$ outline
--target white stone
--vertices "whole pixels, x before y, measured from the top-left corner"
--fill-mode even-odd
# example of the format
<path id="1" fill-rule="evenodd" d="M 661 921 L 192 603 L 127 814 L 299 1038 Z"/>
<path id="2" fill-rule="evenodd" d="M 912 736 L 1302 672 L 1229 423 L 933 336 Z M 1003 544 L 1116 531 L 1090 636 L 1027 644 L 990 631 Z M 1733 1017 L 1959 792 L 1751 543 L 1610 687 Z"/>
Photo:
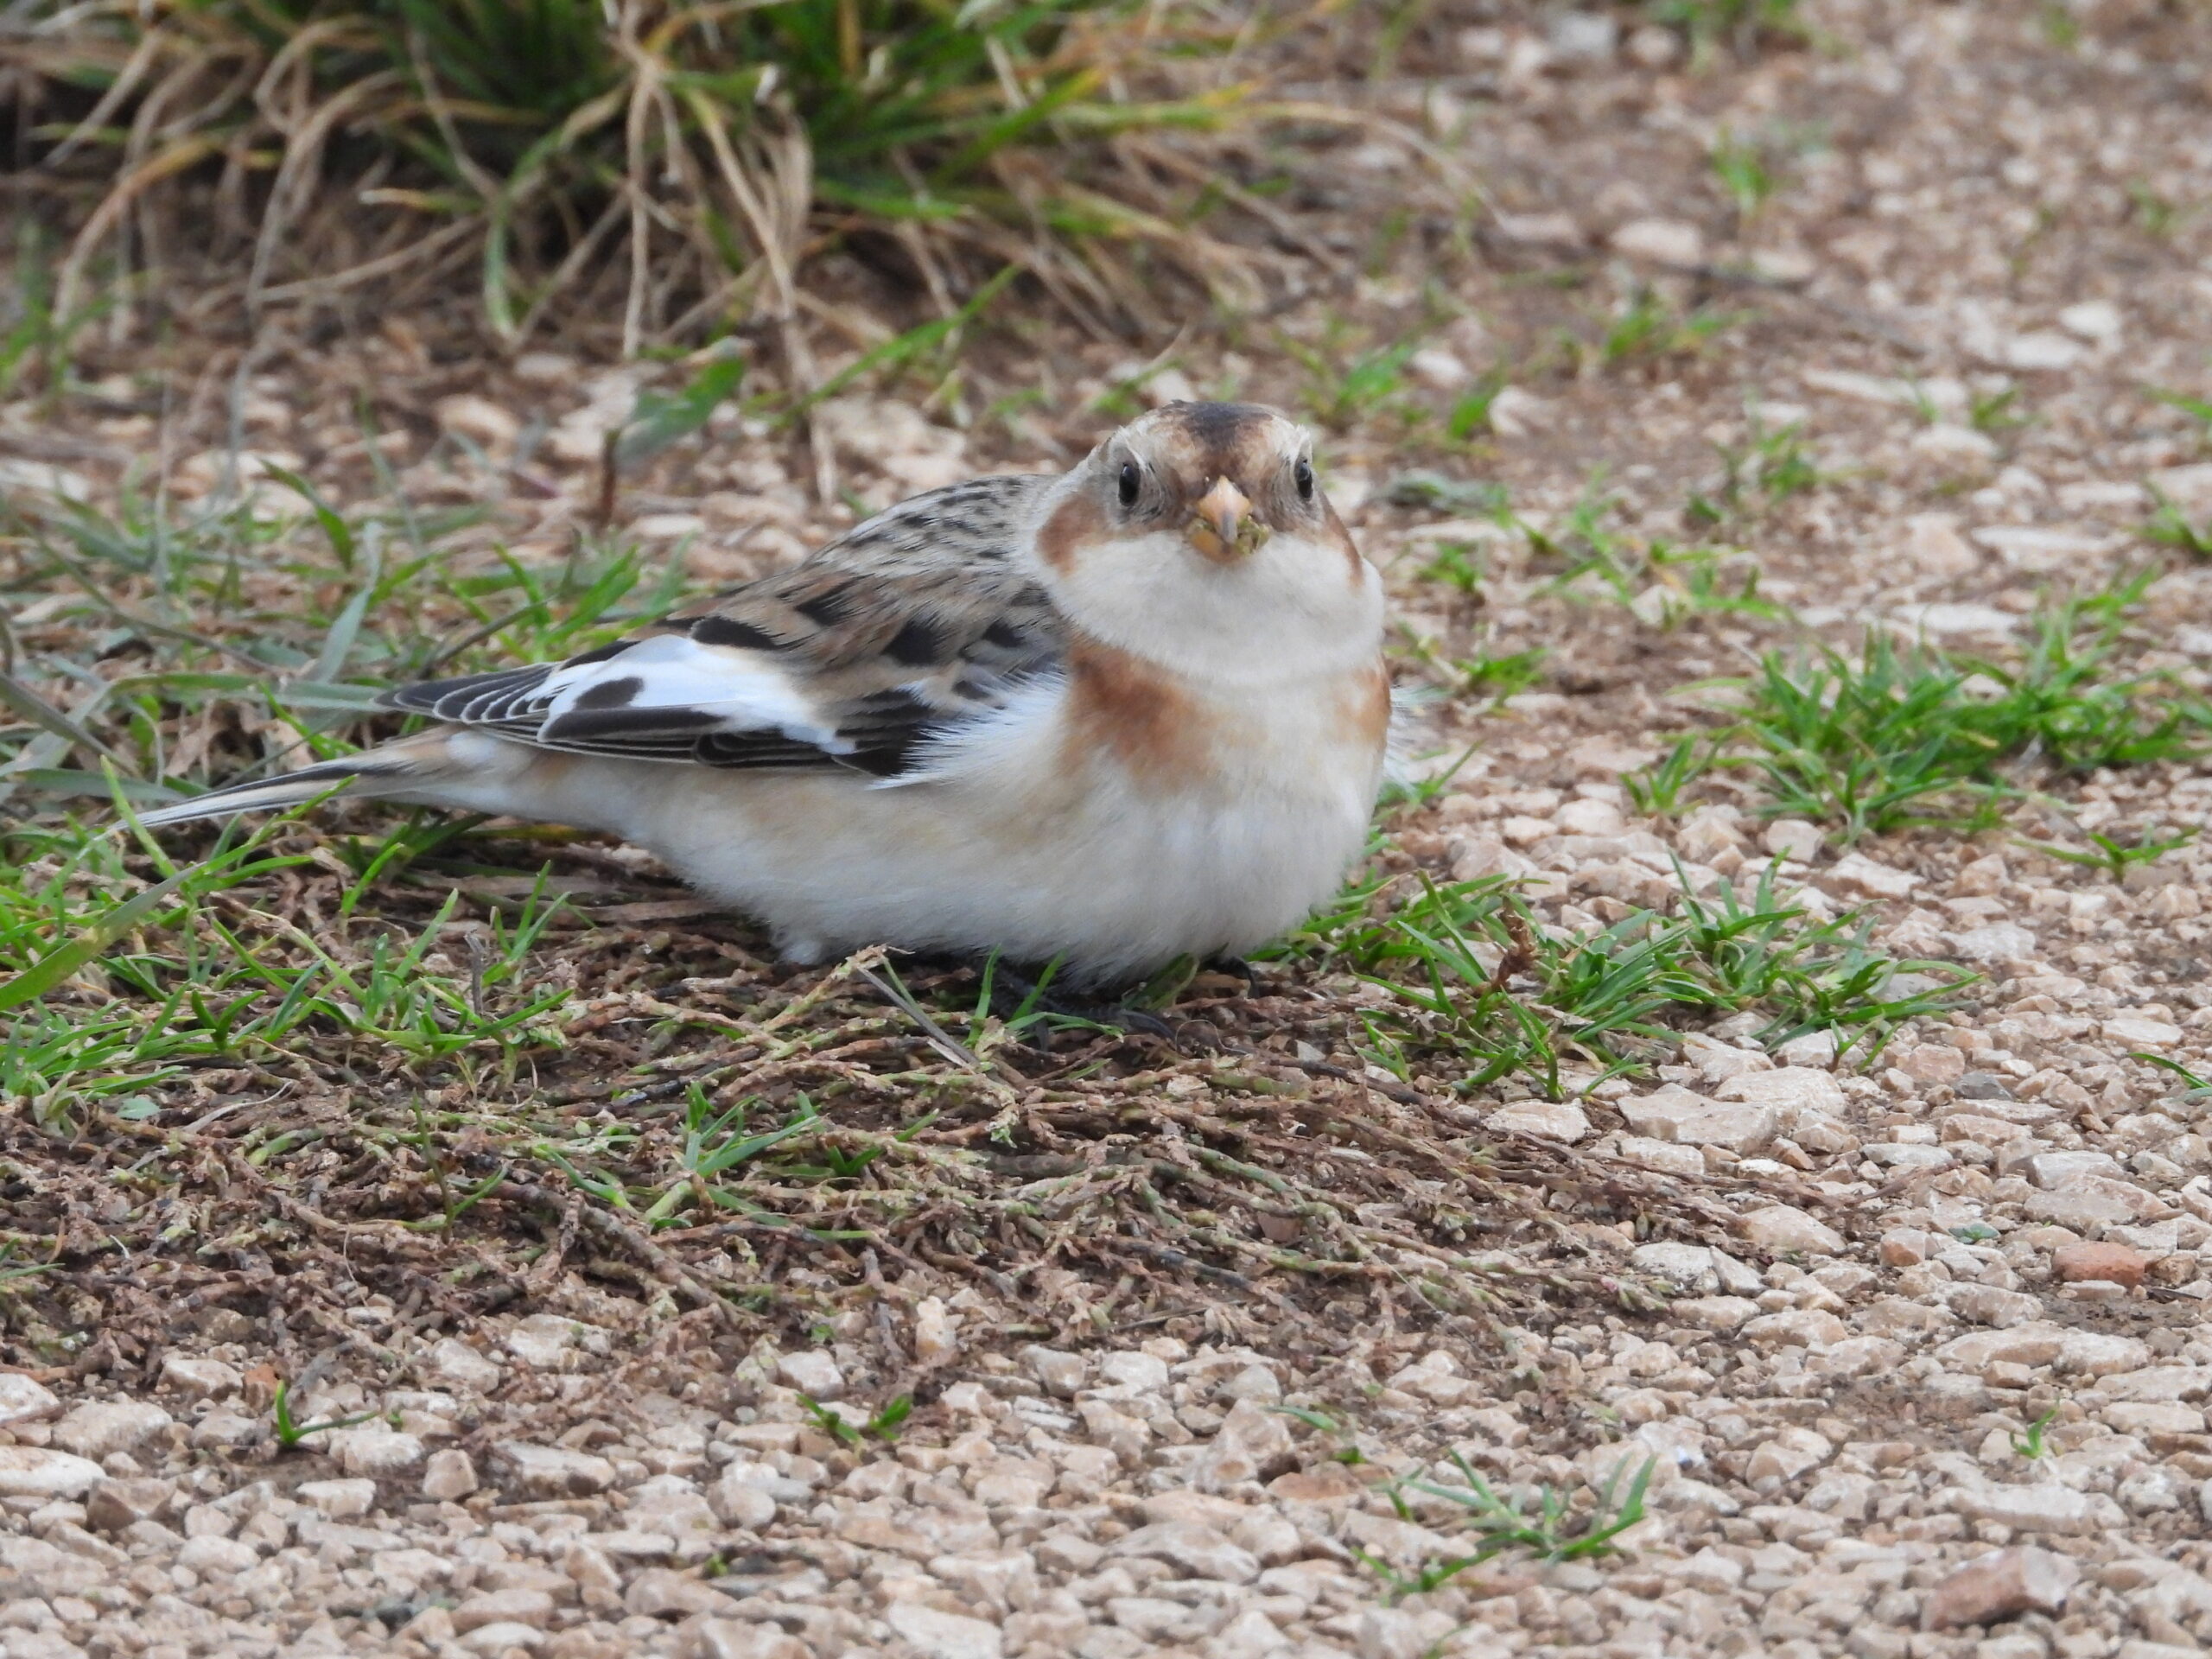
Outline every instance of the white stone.
<path id="1" fill-rule="evenodd" d="M 569 1372 L 582 1369 L 588 1357 L 603 1356 L 611 1351 L 611 1335 L 607 1330 L 557 1314 L 536 1314 L 522 1319 L 505 1336 L 504 1345 L 516 1359 L 537 1370 Z"/>
<path id="2" fill-rule="evenodd" d="M 1678 1144 L 1716 1147 L 1741 1153 L 1764 1148 L 1772 1141 L 1777 1130 L 1777 1115 L 1773 1107 L 1749 1103 L 1718 1103 L 1706 1099 L 1676 1085 L 1669 1084 L 1649 1095 L 1624 1096 L 1614 1103 L 1631 1129 L 1643 1135 Z"/>
<path id="3" fill-rule="evenodd" d="M 1794 1426 L 1783 1428 L 1774 1437 L 1756 1446 L 1746 1465 L 1745 1478 L 1757 1491 L 1771 1491 L 1826 1462 L 1834 1452 L 1833 1442 L 1813 1429 Z"/>
<path id="4" fill-rule="evenodd" d="M 329 1519 L 340 1520 L 354 1518 L 366 1514 L 375 1506 L 378 1492 L 373 1479 L 359 1478 L 305 1482 L 294 1490 L 295 1497 Z"/>
<path id="5" fill-rule="evenodd" d="M 772 1524 L 779 1510 L 776 1498 L 759 1481 L 745 1478 L 740 1471 L 739 1465 L 728 1467 L 708 1493 L 709 1501 L 725 1525 L 756 1532 Z"/>
<path id="6" fill-rule="evenodd" d="M 513 1621 L 499 1621 L 481 1626 L 458 1638 L 458 1645 L 467 1652 L 482 1656 L 486 1659 L 498 1659 L 516 1648 L 532 1652 L 545 1643 L 546 1633 L 534 1626 Z"/>
<path id="7" fill-rule="evenodd" d="M 50 1498 L 78 1498 L 106 1477 L 99 1465 L 85 1458 L 43 1448 L 11 1445 L 0 1446 L 0 1497 L 31 1497 Z"/>
<path id="8" fill-rule="evenodd" d="M 1641 1166 L 1665 1173 L 1696 1176 L 1707 1173 L 1702 1154 L 1694 1147 L 1681 1146 L 1644 1136 L 1624 1135 L 1615 1138 L 1621 1159 Z"/>
<path id="9" fill-rule="evenodd" d="M 2056 1187 L 2072 1177 L 2087 1173 L 2118 1178 L 2122 1173 L 2120 1164 L 2108 1154 L 2091 1149 L 2047 1151 L 2030 1156 L 2018 1166 L 2035 1185 L 2048 1189 Z"/>
<path id="10" fill-rule="evenodd" d="M 0 496 L 18 491 L 42 494 L 79 502 L 90 501 L 92 493 L 90 481 L 82 474 L 50 463 L 0 457 Z"/>
<path id="11" fill-rule="evenodd" d="M 499 1367 L 469 1344 L 456 1338 L 445 1338 L 433 1345 L 427 1357 L 426 1378 L 441 1385 L 466 1392 L 488 1395 L 499 1387 L 503 1374 Z"/>
<path id="12" fill-rule="evenodd" d="M 1914 453 L 1939 461 L 1955 461 L 1975 466 L 1993 461 L 1999 453 L 1998 445 L 1988 435 L 1974 429 L 1941 421 L 1916 432 L 1909 444 Z"/>
<path id="13" fill-rule="evenodd" d="M 1192 1522 L 1166 1522 L 1141 1527 L 1111 1545 L 1109 1554 L 1147 1558 L 1164 1561 L 1182 1570 L 1179 1576 L 1237 1584 L 1249 1583 L 1257 1578 L 1262 1567 L 1255 1556 L 1212 1528 Z"/>
<path id="14" fill-rule="evenodd" d="M 489 451 L 510 449 L 519 435 L 521 423 L 512 412 L 480 395 L 463 392 L 438 399 L 432 410 L 442 430 L 468 438 Z"/>
<path id="15" fill-rule="evenodd" d="M 811 1659 L 811 1651 L 797 1637 L 785 1634 L 776 1624 L 725 1618 L 702 1618 L 683 1627 L 690 1632 L 690 1647 L 683 1652 L 682 1659 Z"/>
<path id="16" fill-rule="evenodd" d="M 175 1564 L 206 1577 L 233 1575 L 253 1567 L 259 1561 L 258 1552 L 248 1542 L 215 1534 L 206 1534 L 188 1538 L 176 1553 Z"/>
<path id="17" fill-rule="evenodd" d="M 1745 1236 L 1753 1244 L 1771 1253 L 1796 1250 L 1808 1254 L 1833 1255 L 1842 1251 L 1844 1242 L 1840 1233 L 1806 1212 L 1790 1206 L 1775 1205 L 1756 1210 L 1741 1217 Z"/>
<path id="18" fill-rule="evenodd" d="M 1850 371 L 1815 368 L 1802 370 L 1800 378 L 1808 388 L 1858 402 L 1908 409 L 1917 409 L 1923 395 L 1922 389 L 1904 379 L 1874 376 Z"/>
<path id="19" fill-rule="evenodd" d="M 1994 1522 L 2020 1531 L 2080 1535 L 2092 1534 L 2124 1525 L 2125 1517 L 2111 1498 L 2076 1491 L 2052 1483 L 2031 1485 L 1955 1488 L 1938 1497 L 1950 1509 L 1971 1519 Z"/>
<path id="20" fill-rule="evenodd" d="M 1240 1400 L 1231 1407 L 1213 1438 L 1190 1463 L 1191 1483 L 1201 1491 L 1218 1492 L 1259 1480 L 1277 1471 L 1274 1466 L 1289 1462 L 1293 1449 L 1287 1422 L 1281 1414 L 1250 1400 Z"/>
<path id="21" fill-rule="evenodd" d="M 931 1296 L 921 1299 L 915 1306 L 912 1329 L 912 1341 L 916 1363 L 925 1368 L 940 1366 L 956 1357 L 958 1351 L 957 1323 L 941 1298 Z"/>
<path id="22" fill-rule="evenodd" d="M 779 1382 L 817 1401 L 829 1402 L 842 1398 L 845 1391 L 845 1380 L 833 1357 L 825 1350 L 813 1349 L 780 1355 L 776 1366 Z"/>
<path id="23" fill-rule="evenodd" d="M 2111 1040 L 2140 1048 L 2166 1048 L 2177 1046 L 2183 1041 L 2184 1033 L 2180 1027 L 2164 1020 L 2147 1016 L 2121 1015 L 2104 1020 L 2101 1028 L 2103 1035 Z"/>
<path id="24" fill-rule="evenodd" d="M 454 1502 L 478 1491 L 479 1480 L 473 1461 L 467 1453 L 456 1449 L 445 1449 L 431 1453 L 427 1459 L 421 1488 L 424 1497 L 433 1502 Z"/>
<path id="25" fill-rule="evenodd" d="M 1816 1066 L 1786 1065 L 1765 1071 L 1748 1072 L 1724 1080 L 1714 1091 L 1719 1100 L 1745 1102 L 1773 1107 L 1779 1113 L 1785 1132 L 1796 1130 L 1806 1116 L 1833 1117 L 1845 1115 L 1848 1100 L 1834 1075 Z"/>
<path id="26" fill-rule="evenodd" d="M 1156 1395 L 1166 1389 L 1170 1380 L 1166 1363 L 1154 1356 L 1132 1350 L 1106 1355 L 1097 1364 L 1099 1387 L 1094 1391 L 1107 1398 L 1128 1399 Z"/>
<path id="27" fill-rule="evenodd" d="M 2003 344 L 2003 360 L 2007 366 L 2023 372 L 2056 372 L 2071 368 L 2081 361 L 2084 350 L 2081 343 L 2065 334 L 2049 331 L 2037 331 L 2016 336 Z"/>
<path id="28" fill-rule="evenodd" d="M 522 1442 L 503 1442 L 494 1448 L 496 1455 L 519 1484 L 537 1498 L 580 1497 L 603 1491 L 613 1484 L 616 1472 L 613 1465 L 601 1458 L 565 1448 Z"/>
<path id="29" fill-rule="evenodd" d="M 1713 1262 L 1713 1254 L 1707 1247 L 1664 1240 L 1639 1246 L 1630 1255 L 1630 1266 L 1662 1280 L 1681 1291 L 1694 1294 L 1716 1292 L 1720 1287 L 1719 1276 Z"/>
<path id="30" fill-rule="evenodd" d="M 1080 1354 L 1033 1344 L 1022 1350 L 1020 1357 L 1028 1366 L 1032 1375 L 1050 1394 L 1060 1398 L 1071 1398 L 1087 1379 L 1089 1365 Z"/>
<path id="31" fill-rule="evenodd" d="M 2093 343 L 2101 343 L 2116 339 L 2123 330 L 2123 319 L 2117 307 L 2106 301 L 2086 301 L 2066 307 L 2057 315 L 2060 326 L 2069 334 Z"/>
<path id="32" fill-rule="evenodd" d="M 928 1659 L 1001 1659 L 1003 1641 L 999 1628 L 981 1620 L 943 1611 L 918 1601 L 899 1599 L 887 1607 L 883 1617 L 894 1632 Z"/>
<path id="33" fill-rule="evenodd" d="M 1836 1032 L 1833 1028 L 1807 1033 L 1783 1042 L 1775 1049 L 1775 1057 L 1787 1067 L 1817 1070 L 1833 1065 L 1838 1052 L 1839 1044 Z"/>
<path id="34" fill-rule="evenodd" d="M 389 1478 L 408 1473 L 423 1465 L 427 1447 L 417 1435 L 394 1431 L 381 1424 L 372 1424 L 336 1432 L 329 1435 L 329 1452 L 346 1474 L 369 1478 Z"/>
<path id="35" fill-rule="evenodd" d="M 1778 818 L 1769 823 L 1762 834 L 1762 845 L 1775 856 L 1802 863 L 1810 863 L 1816 858 L 1825 837 L 1818 826 L 1802 819 Z"/>
<path id="36" fill-rule="evenodd" d="M 1897 622 L 1913 635 L 1942 639 L 1955 637 L 2004 638 L 2018 631 L 2022 618 L 1985 603 L 1967 602 L 1934 602 L 1904 607 L 1895 613 Z"/>
<path id="37" fill-rule="evenodd" d="M 1875 899 L 1897 899 L 1904 897 L 1921 883 L 1918 876 L 1853 852 L 1842 855 L 1823 874 L 1823 885 L 1840 887 L 1848 893 Z"/>
<path id="38" fill-rule="evenodd" d="M 1474 379 L 1474 372 L 1458 355 L 1447 350 L 1432 346 L 1417 349 L 1408 361 L 1407 367 L 1414 378 L 1433 389 L 1448 392 L 1467 385 Z"/>
<path id="39" fill-rule="evenodd" d="M 241 1386 L 241 1374 L 233 1367 L 220 1361 L 172 1352 L 165 1357 L 160 1376 L 161 1386 L 195 1398 L 218 1398 L 235 1392 Z"/>
<path id="40" fill-rule="evenodd" d="M 2014 923 L 1993 923 L 1949 936 L 1951 949 L 1963 960 L 1986 963 L 2033 959 L 2039 946 L 2036 937 L 2029 929 Z"/>
<path id="41" fill-rule="evenodd" d="M 80 1404 L 55 1424 L 51 1435 L 54 1444 L 67 1451 L 94 1460 L 132 1450 L 173 1422 L 170 1414 L 152 1403 L 126 1399 Z"/>
<path id="42" fill-rule="evenodd" d="M 40 1419 L 55 1414 L 60 1408 L 60 1400 L 32 1377 L 16 1372 L 0 1372 L 0 1425 Z"/>
<path id="43" fill-rule="evenodd" d="M 664 1474 L 650 1478 L 628 1490 L 630 1503 L 623 1516 L 626 1528 L 664 1535 L 675 1541 L 679 1551 L 686 1553 L 685 1545 L 715 1535 L 722 1525 L 708 1500 L 694 1483 L 680 1476 Z"/>
<path id="44" fill-rule="evenodd" d="M 1688 221 L 1652 218 L 1634 219 L 1620 226 L 1610 238 L 1613 250 L 1626 256 L 1676 268 L 1694 268 L 1705 262 L 1705 249 L 1701 232 Z"/>
<path id="45" fill-rule="evenodd" d="M 1491 400 L 1488 416 L 1491 429 L 1500 435 L 1509 437 L 1525 436 L 1548 429 L 1557 419 L 1557 408 L 1552 402 L 1516 385 L 1503 387 Z"/>
<path id="46" fill-rule="evenodd" d="M 1905 554 L 1922 572 L 1931 576 L 1954 577 L 1967 575 L 1980 566 L 1980 557 L 1958 531 L 1956 518 L 1947 514 L 1919 514 L 1906 520 Z"/>
<path id="47" fill-rule="evenodd" d="M 1257 1608 L 1249 1608 L 1236 1616 L 1211 1638 L 1207 1648 L 1213 1659 L 1265 1659 L 1268 1656 L 1286 1652 L 1292 1645 L 1289 1639 L 1267 1614 Z"/>
<path id="48" fill-rule="evenodd" d="M 1669 1316 L 1707 1329 L 1723 1332 L 1737 1330 L 1759 1313 L 1758 1303 L 1741 1296 L 1724 1295 L 1680 1299 L 1669 1305 Z"/>
<path id="49" fill-rule="evenodd" d="M 1684 1062 L 1696 1069 L 1702 1079 L 1708 1084 L 1719 1084 L 1747 1072 L 1774 1070 L 1774 1063 L 1768 1056 L 1756 1050 L 1736 1046 L 1700 1033 L 1694 1033 L 1682 1039 L 1681 1050 Z"/>
<path id="50" fill-rule="evenodd" d="M 2029 573 L 2050 573 L 2102 556 L 2118 545 L 2115 537 L 2039 526 L 2012 524 L 1982 527 L 1971 532 L 1973 540 L 1994 553 L 2012 569 Z"/>
<path id="51" fill-rule="evenodd" d="M 2193 520 L 2212 516 L 2212 462 L 2196 462 L 2183 466 L 2159 469 L 2150 475 L 2149 484 L 2162 496 Z"/>
<path id="52" fill-rule="evenodd" d="M 1571 1102 L 1553 1103 L 1531 1100 L 1510 1103 L 1497 1109 L 1485 1120 L 1485 1127 L 1502 1133 L 1518 1133 L 1572 1143 L 1580 1141 L 1589 1134 L 1591 1126 L 1582 1108 Z"/>

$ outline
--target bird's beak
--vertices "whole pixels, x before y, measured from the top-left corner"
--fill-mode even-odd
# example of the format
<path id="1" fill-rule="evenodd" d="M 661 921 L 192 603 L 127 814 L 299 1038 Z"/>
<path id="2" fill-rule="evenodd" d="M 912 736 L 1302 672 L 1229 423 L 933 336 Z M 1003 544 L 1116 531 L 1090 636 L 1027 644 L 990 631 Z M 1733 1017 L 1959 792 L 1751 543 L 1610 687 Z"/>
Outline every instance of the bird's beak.
<path id="1" fill-rule="evenodd" d="M 1243 492 L 1225 477 L 1217 477 L 1207 492 L 1194 503 L 1186 536 L 1193 548 L 1204 556 L 1218 563 L 1232 564 L 1251 555 L 1268 537 L 1267 527 L 1250 517 L 1251 503 Z"/>

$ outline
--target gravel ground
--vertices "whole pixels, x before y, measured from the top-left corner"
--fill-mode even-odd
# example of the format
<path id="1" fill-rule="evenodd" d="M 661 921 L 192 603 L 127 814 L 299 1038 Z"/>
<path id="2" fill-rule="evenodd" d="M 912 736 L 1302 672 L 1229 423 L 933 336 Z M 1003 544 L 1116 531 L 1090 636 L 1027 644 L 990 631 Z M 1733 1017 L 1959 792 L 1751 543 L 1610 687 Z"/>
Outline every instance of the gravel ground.
<path id="1" fill-rule="evenodd" d="M 1233 1296 L 1167 1335 L 1128 1331 L 1077 1353 L 1007 1338 L 1020 1300 L 914 1274 L 875 1306 L 728 1365 L 697 1313 L 555 1277 L 509 1312 L 442 1332 L 363 1293 L 293 1419 L 372 1418 L 276 1447 L 270 1329 L 212 1306 L 124 1379 L 22 1366 L 0 1374 L 0 1650 L 7 1659 L 341 1653 L 920 1659 L 1565 1653 L 2168 1659 L 2211 1643 L 2212 1106 L 2144 1054 L 2212 1075 L 2212 849 L 2189 843 L 2112 880 L 2021 842 L 2204 824 L 2212 779 L 2193 764 L 2101 772 L 1979 836 L 1920 830 L 1843 846 L 1811 824 L 1760 821 L 1724 788 L 1678 819 L 1637 819 L 1619 782 L 1684 721 L 1667 692 L 1785 637 L 1779 623 L 1567 598 L 1494 525 L 1392 505 L 1395 431 L 1378 416 L 1338 433 L 1337 486 L 1433 661 L 1552 646 L 1551 680 L 1493 710 L 1447 703 L 1436 727 L 1484 744 L 1431 807 L 1398 822 L 1386 866 L 1536 879 L 1548 925 L 1586 929 L 1683 863 L 1694 882 L 1772 868 L 1834 911 L 1866 906 L 1888 949 L 1983 972 L 1979 1001 L 1904 1029 L 1866 1071 L 1815 1039 L 1770 1054 L 1724 1031 L 1566 1103 L 1480 1097 L 1465 1109 L 1486 1136 L 1570 1144 L 1592 1168 L 1658 1170 L 1711 1195 L 1729 1224 L 1704 1243 L 1582 1223 L 1579 1246 L 1609 1273 L 1675 1293 L 1643 1312 L 1572 1296 L 1444 1339 L 1395 1317 L 1313 1349 Z M 1448 72 L 1402 100 L 1478 170 L 1498 209 L 1412 380 L 1447 400 L 1492 362 L 1516 365 L 1482 466 L 1533 524 L 1564 523 L 1599 463 L 1626 529 L 1679 537 L 1688 492 L 1719 487 L 1714 451 L 1802 420 L 1824 481 L 1730 528 L 1763 567 L 1762 593 L 1836 638 L 1885 623 L 1996 650 L 2051 583 L 2164 560 L 2142 613 L 2156 665 L 2201 687 L 2212 645 L 2212 569 L 2137 538 L 2158 489 L 2201 521 L 2212 501 L 2202 432 L 2145 387 L 2204 395 L 2212 270 L 2212 43 L 2201 15 L 2148 6 L 1828 4 L 1813 9 L 1822 45 L 1688 74 L 1675 36 L 1576 18 L 1469 17 L 1445 35 Z M 497 477 L 440 448 L 405 474 L 419 499 L 486 498 L 553 526 L 590 499 L 599 433 L 638 378 L 542 356 L 512 375 L 416 365 L 425 417 L 494 453 L 543 417 L 543 449 Z M 1407 1575 L 1469 1552 L 1454 1505 L 1387 1489 L 1453 1451 L 1497 1486 L 1581 1495 L 1650 1460 L 1649 1511 L 1606 1557 L 1543 1565 L 1520 1550 L 1402 1596 L 1361 1554 Z M 689 547 L 693 576 L 723 580 L 795 555 L 830 523 L 765 437 L 727 432 L 685 482 L 626 503 L 638 534 Z M 1056 461 L 1050 427 L 970 440 L 905 406 L 855 397 L 830 411 L 852 487 L 878 500 L 1007 459 Z M 1679 317 L 1706 305 L 1753 314 L 1706 346 L 1580 370 L 1546 355 L 1562 321 L 1640 283 Z M 1782 186 L 1746 225 L 1718 190 L 1705 153 L 1720 131 L 1770 139 Z M 921 1404 L 890 1439 L 833 1434 L 887 1402 L 874 1344 L 888 1329 L 911 1359 Z M 1151 393 L 1235 377 L 1253 394 L 1295 398 L 1249 347 L 1186 354 Z M 276 366 L 245 417 L 269 448 L 306 426 L 308 369 Z M 1456 536 L 1495 555 L 1467 594 L 1418 574 Z M 1375 318 L 1419 308 L 1419 257 L 1361 288 Z M 289 449 L 321 478 L 345 477 L 344 434 Z M 404 327 L 374 343 L 388 390 L 410 371 Z M 146 441 L 128 416 L 86 428 L 93 448 Z M 1070 384 L 1096 392 L 1121 365 L 1091 349 Z M 180 489 L 213 484 L 213 460 L 182 461 Z M 1282 325 L 1323 339 L 1318 301 Z M 1715 274 L 1754 255 L 1764 286 Z"/>

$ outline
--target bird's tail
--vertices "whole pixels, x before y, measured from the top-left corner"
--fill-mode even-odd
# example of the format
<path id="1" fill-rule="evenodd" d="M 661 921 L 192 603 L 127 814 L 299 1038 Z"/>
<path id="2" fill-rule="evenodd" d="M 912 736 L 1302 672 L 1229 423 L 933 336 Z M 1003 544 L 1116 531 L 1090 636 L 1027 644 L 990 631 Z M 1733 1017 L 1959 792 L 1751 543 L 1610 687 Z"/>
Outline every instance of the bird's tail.
<path id="1" fill-rule="evenodd" d="M 236 784 L 140 814 L 140 823 L 154 827 L 254 811 L 280 810 L 308 803 L 337 788 L 345 787 L 348 793 L 372 798 L 407 795 L 438 771 L 444 756 L 443 733 L 435 731 L 355 755 L 323 762 L 271 779 Z"/>

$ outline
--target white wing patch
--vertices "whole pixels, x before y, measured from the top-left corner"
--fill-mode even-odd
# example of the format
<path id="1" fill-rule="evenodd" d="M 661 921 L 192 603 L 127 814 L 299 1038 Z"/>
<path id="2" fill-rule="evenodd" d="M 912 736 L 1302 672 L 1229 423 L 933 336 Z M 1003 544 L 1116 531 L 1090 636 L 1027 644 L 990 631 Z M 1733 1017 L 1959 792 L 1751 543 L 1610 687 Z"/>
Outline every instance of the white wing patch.
<path id="1" fill-rule="evenodd" d="M 549 673 L 530 702 L 543 718 L 537 740 L 546 744 L 664 731 L 671 734 L 776 731 L 792 741 L 837 754 L 854 749 L 781 666 L 758 652 L 702 643 L 683 634 L 663 634 L 647 638 L 601 661 L 563 665 Z"/>

